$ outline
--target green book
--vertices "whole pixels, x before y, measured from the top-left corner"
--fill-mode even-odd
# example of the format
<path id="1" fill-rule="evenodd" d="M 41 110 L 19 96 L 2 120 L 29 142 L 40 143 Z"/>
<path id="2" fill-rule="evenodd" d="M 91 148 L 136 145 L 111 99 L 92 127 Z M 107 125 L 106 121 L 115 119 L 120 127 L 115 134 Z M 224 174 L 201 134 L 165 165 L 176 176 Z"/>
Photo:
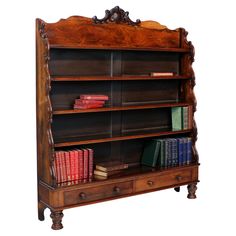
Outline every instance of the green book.
<path id="1" fill-rule="evenodd" d="M 160 144 L 160 148 L 158 161 L 157 166 L 160 167 L 165 167 L 165 140 L 163 139 L 159 139 Z"/>
<path id="2" fill-rule="evenodd" d="M 188 107 L 182 107 L 182 129 L 184 129 L 184 130 L 188 129 L 189 125 L 188 124 Z"/>
<path id="3" fill-rule="evenodd" d="M 182 107 L 173 107 L 171 108 L 172 120 L 172 131 L 175 131 L 182 130 Z"/>
<path id="4" fill-rule="evenodd" d="M 156 139 L 157 140 L 151 140 L 145 144 L 141 160 L 141 164 L 144 165 L 152 167 L 156 167 L 157 162 L 159 154 L 160 148 L 160 141 Z"/>

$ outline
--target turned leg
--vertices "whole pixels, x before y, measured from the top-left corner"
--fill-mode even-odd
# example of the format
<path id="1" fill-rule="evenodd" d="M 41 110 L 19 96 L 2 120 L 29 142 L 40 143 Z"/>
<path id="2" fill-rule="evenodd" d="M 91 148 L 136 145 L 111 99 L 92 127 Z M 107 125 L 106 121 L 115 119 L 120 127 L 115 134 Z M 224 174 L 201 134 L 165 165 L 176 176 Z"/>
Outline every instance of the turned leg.
<path id="1" fill-rule="evenodd" d="M 63 215 L 62 211 L 55 211 L 51 210 L 51 212 L 50 216 L 52 219 L 52 221 L 53 223 L 51 228 L 54 230 L 58 230 L 63 228 L 63 226 L 61 222 L 62 222 L 62 219 L 64 215 Z"/>
<path id="2" fill-rule="evenodd" d="M 180 192 L 180 187 L 176 187 L 173 189 L 177 192 Z"/>
<path id="3" fill-rule="evenodd" d="M 189 185 L 188 184 L 187 190 L 188 188 L 188 196 L 186 196 L 190 199 L 195 199 L 196 197 L 196 193 L 195 195 L 197 188 L 197 183 L 193 183 Z"/>
<path id="4" fill-rule="evenodd" d="M 44 210 L 46 209 L 45 205 L 40 202 L 38 202 L 38 218 L 40 221 L 44 221 L 45 217 L 44 216 Z"/>

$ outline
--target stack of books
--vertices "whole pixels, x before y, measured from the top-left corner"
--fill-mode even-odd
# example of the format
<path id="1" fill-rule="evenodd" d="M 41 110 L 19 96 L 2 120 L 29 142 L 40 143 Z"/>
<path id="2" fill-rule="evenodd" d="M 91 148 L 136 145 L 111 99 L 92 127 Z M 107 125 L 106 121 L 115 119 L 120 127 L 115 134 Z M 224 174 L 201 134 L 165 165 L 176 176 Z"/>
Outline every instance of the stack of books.
<path id="1" fill-rule="evenodd" d="M 149 141 L 145 144 L 141 159 L 141 164 L 146 166 L 162 168 L 163 167 L 172 167 L 186 165 L 190 164 L 192 161 L 192 141 L 190 137 L 183 137 L 181 138 L 175 138 L 157 139 L 153 139 Z"/>
<path id="2" fill-rule="evenodd" d="M 105 162 L 96 164 L 94 172 L 94 178 L 97 179 L 107 179 L 107 178 L 116 174 L 118 174 L 124 170 L 128 168 L 128 164 L 118 161 L 112 161 L 108 162 Z"/>
<path id="3" fill-rule="evenodd" d="M 192 124 L 193 120 L 192 118 L 193 114 L 193 110 L 192 106 L 186 106 L 182 107 L 173 107 L 171 108 L 172 120 L 172 131 L 184 130 L 188 129 L 192 129 Z"/>
<path id="4" fill-rule="evenodd" d="M 54 166 L 55 175 L 57 184 L 62 185 L 60 186 L 67 185 L 76 184 L 82 182 L 86 182 L 92 180 L 93 174 L 94 151 L 93 150 L 94 149 L 87 149 L 77 149 L 66 151 L 56 151 L 55 153 Z"/>
<path id="5" fill-rule="evenodd" d="M 109 100 L 109 97 L 107 95 L 89 94 L 82 94 L 79 99 L 75 99 L 74 105 L 74 109 L 83 109 L 98 108 L 103 107 L 105 105 L 105 101 Z"/>

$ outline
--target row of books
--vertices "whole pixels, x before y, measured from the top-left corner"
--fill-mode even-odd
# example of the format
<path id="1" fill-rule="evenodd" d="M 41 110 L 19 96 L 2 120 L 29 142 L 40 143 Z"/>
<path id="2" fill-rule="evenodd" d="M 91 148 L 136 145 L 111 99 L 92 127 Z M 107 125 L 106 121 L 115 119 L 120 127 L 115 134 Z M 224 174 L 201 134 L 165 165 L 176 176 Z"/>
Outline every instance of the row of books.
<path id="1" fill-rule="evenodd" d="M 192 161 L 192 142 L 191 138 L 187 137 L 182 137 L 184 138 L 175 138 L 157 139 L 153 139 L 146 143 L 143 151 L 141 160 L 141 164 L 144 165 L 152 167 L 171 167 L 185 165 L 190 164 Z"/>
<path id="2" fill-rule="evenodd" d="M 74 184 L 75 183 L 83 181 L 87 181 L 88 179 L 92 179 L 93 175 L 93 171 L 94 153 L 93 149 L 73 149 L 75 150 L 63 151 L 56 151 L 55 154 L 54 166 L 56 181 L 58 184 L 61 183 L 66 182 Z"/>
<path id="3" fill-rule="evenodd" d="M 90 94 L 83 94 L 77 99 L 75 99 L 74 105 L 74 109 L 82 109 L 99 108 L 104 107 L 105 103 L 105 101 L 108 101 L 109 99 L 110 98 L 106 95 Z"/>
<path id="4" fill-rule="evenodd" d="M 171 108 L 172 126 L 172 130 L 175 131 L 181 130 L 192 129 L 192 125 L 193 107 L 191 106 L 185 106 L 183 107 L 173 107 Z"/>

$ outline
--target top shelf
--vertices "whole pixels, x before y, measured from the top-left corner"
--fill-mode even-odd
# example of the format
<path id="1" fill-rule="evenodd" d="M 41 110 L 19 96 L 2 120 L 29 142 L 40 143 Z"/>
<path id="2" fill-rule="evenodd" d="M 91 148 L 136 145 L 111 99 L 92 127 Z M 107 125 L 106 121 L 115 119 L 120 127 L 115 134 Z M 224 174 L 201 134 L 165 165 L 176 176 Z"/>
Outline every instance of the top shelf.
<path id="1" fill-rule="evenodd" d="M 191 52 L 189 48 L 166 48 L 148 47 L 138 47 L 140 48 L 134 47 L 109 47 L 101 46 L 95 47 L 92 45 L 88 45 L 81 47 L 76 47 L 72 44 L 73 45 L 66 44 L 68 45 L 50 44 L 50 49 L 82 49 L 87 50 L 85 49 L 100 50 L 107 50 L 130 51 L 148 51 L 165 52 L 187 53 Z"/>
<path id="2" fill-rule="evenodd" d="M 51 80 L 54 81 L 106 81 L 125 80 L 167 80 L 165 79 L 172 80 L 182 80 L 191 79 L 191 77 L 187 76 L 158 76 L 132 75 L 128 76 L 113 76 L 115 77 L 107 76 L 55 76 L 51 77 Z"/>

